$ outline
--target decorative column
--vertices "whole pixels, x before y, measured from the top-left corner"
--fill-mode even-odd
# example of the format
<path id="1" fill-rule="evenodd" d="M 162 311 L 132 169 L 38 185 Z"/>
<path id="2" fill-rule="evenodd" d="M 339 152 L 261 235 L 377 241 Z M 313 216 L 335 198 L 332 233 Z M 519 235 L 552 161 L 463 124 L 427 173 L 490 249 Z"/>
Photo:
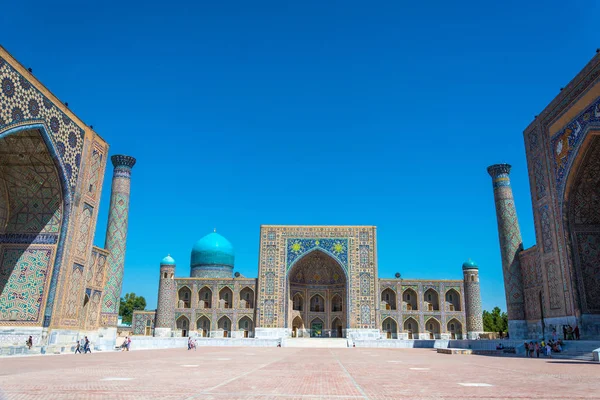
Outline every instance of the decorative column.
<path id="1" fill-rule="evenodd" d="M 170 337 L 175 321 L 175 317 L 176 287 L 174 278 L 176 265 L 175 260 L 169 255 L 161 261 L 160 268 L 160 274 L 157 309 L 156 314 L 154 335 L 158 337 Z"/>
<path id="2" fill-rule="evenodd" d="M 482 313 L 483 313 L 481 299 L 479 278 L 478 271 L 478 265 L 470 259 L 462 265 L 464 280 L 465 311 L 466 317 L 466 327 L 467 339 L 474 340 L 479 339 L 479 335 L 484 332 Z"/>
<path id="3" fill-rule="evenodd" d="M 111 157 L 114 168 L 112 183 L 111 197 L 106 237 L 105 248 L 109 253 L 107 260 L 107 273 L 104 290 L 104 298 L 102 304 L 101 323 L 103 327 L 116 327 L 117 321 L 124 269 L 130 195 L 130 180 L 132 168 L 136 162 L 135 158 L 123 155 L 115 155 Z"/>
<path id="4" fill-rule="evenodd" d="M 511 165 L 507 164 L 496 164 L 486 168 L 492 179 L 496 211 L 497 216 L 498 230 L 503 271 L 509 323 L 509 331 L 511 338 L 523 338 L 527 336 L 527 328 L 524 310 L 524 294 L 519 256 L 523 248 L 519 225 L 509 176 Z"/>

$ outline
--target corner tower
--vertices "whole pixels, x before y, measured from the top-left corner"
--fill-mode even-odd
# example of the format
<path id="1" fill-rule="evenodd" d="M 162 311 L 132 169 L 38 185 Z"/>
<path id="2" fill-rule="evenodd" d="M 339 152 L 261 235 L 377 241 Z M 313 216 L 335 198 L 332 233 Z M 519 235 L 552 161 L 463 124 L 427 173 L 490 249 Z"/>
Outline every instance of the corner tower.
<path id="1" fill-rule="evenodd" d="M 102 305 L 101 322 L 102 327 L 116 327 L 123 277 L 127 234 L 130 197 L 130 181 L 132 169 L 136 162 L 135 158 L 124 155 L 113 155 L 111 158 L 114 168 L 112 183 L 110 204 L 106 237 L 105 248 L 109 253 L 107 260 L 107 275 Z"/>
<path id="2" fill-rule="evenodd" d="M 474 340 L 479 338 L 479 334 L 484 332 L 483 326 L 481 297 L 478 270 L 478 265 L 470 259 L 462 265 L 464 280 L 465 310 L 466 314 L 466 321 L 467 339 Z"/>
<path id="3" fill-rule="evenodd" d="M 496 164 L 486 168 L 492 179 L 496 212 L 505 290 L 509 323 L 509 331 L 512 338 L 522 338 L 527 336 L 527 325 L 525 320 L 524 303 L 524 296 L 521 267 L 518 255 L 523 249 L 521 236 L 509 175 L 512 166 L 508 164 Z"/>
<path id="4" fill-rule="evenodd" d="M 160 274 L 157 309 L 155 323 L 155 336 L 162 337 L 167 337 L 171 336 L 171 332 L 175 319 L 174 313 L 176 297 L 176 287 L 174 277 L 176 264 L 174 259 L 169 255 L 160 262 Z"/>

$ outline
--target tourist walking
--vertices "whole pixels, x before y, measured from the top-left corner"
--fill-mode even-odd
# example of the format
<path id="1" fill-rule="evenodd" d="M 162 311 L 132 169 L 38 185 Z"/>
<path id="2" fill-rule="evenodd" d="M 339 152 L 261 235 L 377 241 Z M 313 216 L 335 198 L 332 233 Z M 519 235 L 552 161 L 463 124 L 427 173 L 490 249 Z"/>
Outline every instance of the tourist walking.
<path id="1" fill-rule="evenodd" d="M 78 340 L 76 343 L 76 346 L 74 354 L 78 354 L 77 353 L 81 354 L 80 343 Z"/>
<path id="2" fill-rule="evenodd" d="M 126 344 L 127 342 L 126 347 L 127 351 L 130 351 L 131 342 L 131 338 L 129 336 L 126 340 Z"/>
<path id="3" fill-rule="evenodd" d="M 30 350 L 33 344 L 32 337 L 33 336 L 29 336 L 29 337 L 26 342 L 26 344 L 29 350 Z"/>
<path id="4" fill-rule="evenodd" d="M 87 336 L 85 336 L 84 350 L 84 354 L 89 352 L 91 354 L 90 342 Z"/>
<path id="5" fill-rule="evenodd" d="M 540 354 L 540 346 L 537 341 L 536 343 L 535 341 L 535 350 L 537 358 L 539 358 Z"/>

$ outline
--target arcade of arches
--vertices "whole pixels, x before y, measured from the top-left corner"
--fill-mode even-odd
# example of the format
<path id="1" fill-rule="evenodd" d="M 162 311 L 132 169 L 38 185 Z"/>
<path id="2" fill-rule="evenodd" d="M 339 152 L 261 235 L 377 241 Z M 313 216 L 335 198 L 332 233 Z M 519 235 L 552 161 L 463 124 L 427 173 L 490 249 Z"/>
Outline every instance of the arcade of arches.
<path id="1" fill-rule="evenodd" d="M 467 275 L 477 277 L 472 287 L 478 288 L 478 267 L 472 262 L 462 264 L 463 279 L 452 280 L 378 279 L 375 264 L 375 226 L 335 227 L 261 226 L 261 247 L 258 278 L 248 278 L 234 272 L 233 246 L 220 234 L 212 232 L 197 241 L 193 248 L 190 277 L 174 278 L 176 266 L 174 258 L 167 256 L 160 262 L 158 307 L 155 316 L 148 312 L 134 312 L 134 334 L 149 332 L 156 336 L 185 336 L 213 338 L 335 338 L 358 337 L 399 339 L 464 338 L 468 332 L 467 301 L 476 304 L 480 301 L 479 295 L 468 298 L 464 280 Z M 349 231 L 358 245 L 349 247 Z M 307 233 L 303 238 L 294 237 L 300 231 Z M 146 330 L 149 319 L 153 329 Z M 350 254 L 353 247 L 358 253 Z M 286 239 L 277 243 L 278 237 Z"/>

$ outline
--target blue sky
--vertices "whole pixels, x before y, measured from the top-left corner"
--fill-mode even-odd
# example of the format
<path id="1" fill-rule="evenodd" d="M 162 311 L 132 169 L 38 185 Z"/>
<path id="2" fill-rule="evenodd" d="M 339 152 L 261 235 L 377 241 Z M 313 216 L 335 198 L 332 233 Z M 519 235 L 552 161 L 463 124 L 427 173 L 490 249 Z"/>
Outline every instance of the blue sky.
<path id="1" fill-rule="evenodd" d="M 257 275 L 260 224 L 377 224 L 380 277 L 391 277 L 399 271 L 403 277 L 461 279 L 461 263 L 470 257 L 479 262 L 484 308 L 505 305 L 492 187 L 485 167 L 501 161 L 513 164 L 513 186 L 525 247 L 533 245 L 535 240 L 522 131 L 593 56 L 598 45 L 598 2 L 531 1 L 527 2 L 357 2 L 353 1 L 193 2 L 70 2 L 12 1 L 4 4 L 0 22 L 0 42 L 56 95 L 109 142 L 111 154 L 130 154 L 139 160 L 134 169 L 124 291 L 145 295 L 150 309 L 156 306 L 159 261 L 169 252 L 178 262 L 177 276 L 188 276 L 192 243 L 216 227 L 236 248 L 236 270 L 249 277 Z M 103 247 L 113 167 L 107 169 L 95 243 Z"/>

